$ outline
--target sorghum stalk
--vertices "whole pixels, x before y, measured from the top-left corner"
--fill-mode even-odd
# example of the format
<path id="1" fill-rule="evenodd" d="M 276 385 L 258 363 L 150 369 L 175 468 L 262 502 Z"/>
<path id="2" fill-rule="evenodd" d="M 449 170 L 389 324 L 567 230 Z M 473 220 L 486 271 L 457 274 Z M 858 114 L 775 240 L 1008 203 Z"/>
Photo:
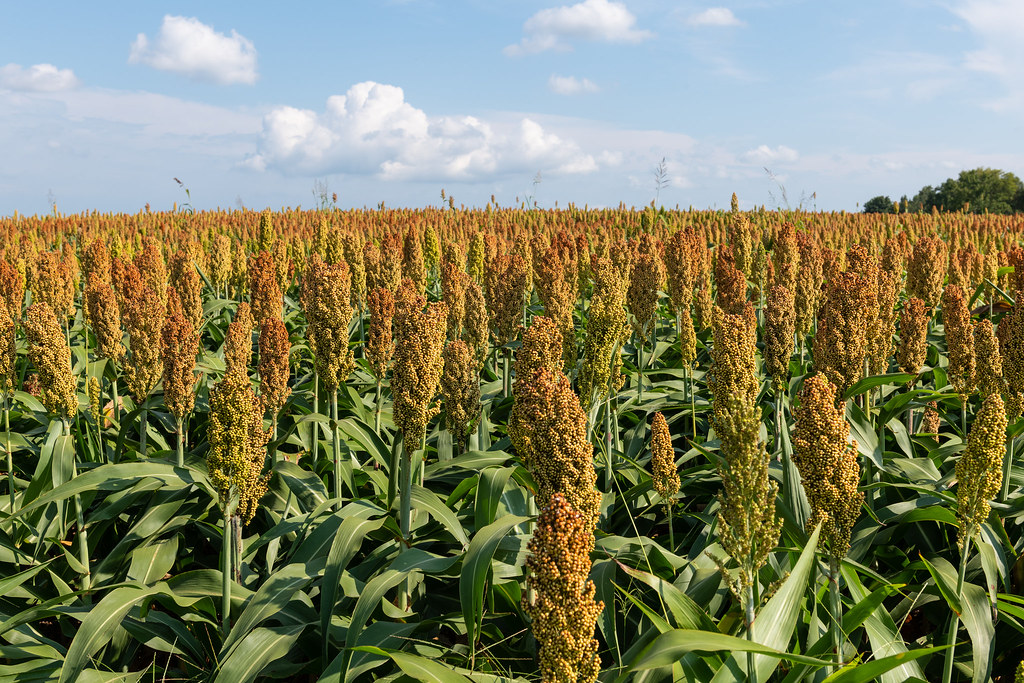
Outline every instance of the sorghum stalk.
<path id="1" fill-rule="evenodd" d="M 680 480 L 676 466 L 669 428 L 662 413 L 656 412 L 652 421 L 651 428 L 650 447 L 652 455 L 651 463 L 652 473 L 652 483 L 655 490 L 661 497 L 664 502 L 669 530 L 670 551 L 675 553 L 674 535 L 672 521 L 672 507 L 680 487 Z"/>
<path id="2" fill-rule="evenodd" d="M 987 397 L 976 415 L 968 439 L 966 449 L 956 465 L 957 491 L 958 545 L 962 546 L 957 588 L 957 598 L 963 600 L 962 593 L 971 540 L 990 513 L 990 502 L 1001 490 L 1001 465 L 1004 458 L 1007 421 L 1003 399 L 996 393 Z M 959 626 L 959 616 L 954 613 L 951 618 L 943 677 L 943 683 L 949 683 L 951 678 L 956 637 Z"/>
<path id="3" fill-rule="evenodd" d="M 269 318 L 263 321 L 259 337 L 259 360 L 258 369 L 260 380 L 260 394 L 272 416 L 272 439 L 276 440 L 279 414 L 291 392 L 288 386 L 290 341 L 286 326 L 281 320 Z M 276 446 L 270 456 L 272 461 L 276 458 Z"/>
<path id="4" fill-rule="evenodd" d="M 9 515 L 15 513 L 15 483 L 13 471 L 13 456 L 11 451 L 9 419 L 10 402 L 15 384 L 15 360 L 16 356 L 15 339 L 15 324 L 4 304 L 0 301 L 0 397 L 3 401 L 6 465 L 7 470 L 10 501 Z"/>

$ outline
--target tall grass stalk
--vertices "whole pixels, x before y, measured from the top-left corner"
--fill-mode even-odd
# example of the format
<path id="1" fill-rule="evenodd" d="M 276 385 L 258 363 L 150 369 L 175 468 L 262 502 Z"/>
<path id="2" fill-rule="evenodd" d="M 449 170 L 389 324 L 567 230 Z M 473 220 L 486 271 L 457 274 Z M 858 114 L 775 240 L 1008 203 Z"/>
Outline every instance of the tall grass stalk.
<path id="1" fill-rule="evenodd" d="M 332 458 L 334 474 L 334 494 L 336 498 L 335 509 L 340 511 L 342 504 L 341 500 L 342 494 L 341 453 L 341 447 L 338 426 L 338 419 L 337 390 L 331 391 L 330 402 L 330 423 L 332 446 Z"/>
<path id="2" fill-rule="evenodd" d="M 944 663 L 942 683 L 951 683 L 957 633 L 959 628 L 959 615 L 954 611 L 951 615 L 947 641 L 948 646 Z M 974 528 L 970 528 L 965 536 L 958 574 L 956 590 L 957 599 L 962 601 L 962 596 L 967 564 L 968 562 L 970 546 Z"/>
<path id="3" fill-rule="evenodd" d="M 1000 501 L 1005 501 L 1009 495 L 1011 467 L 1015 452 L 1015 437 L 1009 437 L 1007 451 L 1004 461 L 1003 468 L 1002 487 L 1000 497 Z"/>
<path id="4" fill-rule="evenodd" d="M 399 547 L 400 554 L 411 547 L 411 492 L 414 474 L 414 453 L 403 440 L 401 469 L 401 485 L 399 519 L 400 531 L 402 535 L 402 541 Z M 403 611 L 410 608 L 411 579 L 406 579 L 400 597 L 399 606 Z"/>
<path id="5" fill-rule="evenodd" d="M 231 537 L 231 511 L 227 506 L 224 511 L 224 523 L 222 539 L 222 583 L 221 610 L 222 618 L 221 622 L 222 634 L 226 637 L 230 629 L 231 586 L 232 572 L 232 557 L 233 551 Z"/>
<path id="6" fill-rule="evenodd" d="M 184 467 L 185 443 L 185 439 L 186 437 L 182 418 L 178 417 L 175 418 L 177 437 L 177 467 Z"/>
<path id="7" fill-rule="evenodd" d="M 75 493 L 74 500 L 79 546 L 79 560 L 85 570 L 82 579 L 82 591 L 89 591 L 91 587 L 91 578 L 87 532 L 85 526 L 84 513 L 80 494 Z M 64 437 L 70 436 L 70 421 L 63 418 L 62 423 Z M 72 455 L 72 480 L 77 476 L 76 458 Z M 87 592 L 85 598 L 86 603 L 90 600 Z"/>
<path id="8" fill-rule="evenodd" d="M 14 514 L 16 507 L 16 492 L 12 449 L 11 448 L 10 427 L 9 418 L 11 398 L 5 395 L 3 402 L 5 441 L 6 466 L 8 474 L 8 480 L 10 503 L 10 507 L 9 514 Z"/>
<path id="9" fill-rule="evenodd" d="M 830 618 L 829 628 L 836 657 L 836 662 L 833 672 L 838 671 L 843 665 L 842 607 L 839 589 L 840 569 L 839 559 L 833 556 L 829 560 L 829 568 Z"/>

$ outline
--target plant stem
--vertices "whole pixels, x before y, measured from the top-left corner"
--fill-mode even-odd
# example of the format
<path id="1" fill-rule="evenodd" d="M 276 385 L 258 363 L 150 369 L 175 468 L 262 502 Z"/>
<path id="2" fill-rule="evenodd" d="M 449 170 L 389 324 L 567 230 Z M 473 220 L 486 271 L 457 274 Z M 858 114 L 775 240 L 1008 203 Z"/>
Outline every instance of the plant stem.
<path id="1" fill-rule="evenodd" d="M 399 522 L 403 540 L 399 548 L 400 553 L 411 547 L 411 490 L 413 482 L 413 453 L 403 439 L 402 458 L 402 464 L 401 468 L 402 474 Z M 407 610 L 410 604 L 410 579 L 406 579 L 400 598 L 399 605 L 400 609 Z"/>
<path id="2" fill-rule="evenodd" d="M 604 412 L 605 426 L 606 456 L 606 476 L 605 489 L 608 493 L 612 490 L 613 474 L 613 440 L 611 418 L 610 394 L 605 400 L 605 408 Z"/>
<path id="3" fill-rule="evenodd" d="M 230 605 L 232 566 L 231 558 L 233 551 L 231 537 L 231 515 L 229 509 L 224 509 L 224 524 L 222 540 L 222 594 L 221 598 L 222 618 L 222 632 L 225 637 L 230 629 Z"/>
<path id="4" fill-rule="evenodd" d="M 830 617 L 830 629 L 832 636 L 833 647 L 836 655 L 836 664 L 833 671 L 837 671 L 843 666 L 842 619 L 842 607 L 839 589 L 839 581 L 840 575 L 838 558 L 830 557 L 829 561 Z"/>
<path id="5" fill-rule="evenodd" d="M 754 642 L 752 628 L 755 618 L 753 581 L 746 589 L 746 598 L 744 606 L 747 638 L 750 642 Z M 747 662 L 747 681 L 757 683 L 758 679 L 755 660 L 754 653 L 748 651 L 746 656 Z M 752 581 L 756 579 L 756 575 L 752 575 Z"/>
<path id="6" fill-rule="evenodd" d="M 693 374 L 693 369 L 692 364 L 687 366 L 686 371 L 686 376 L 688 382 L 690 405 L 692 436 L 693 441 L 696 441 L 697 434 L 696 427 L 695 402 L 695 382 Z"/>
<path id="7" fill-rule="evenodd" d="M 379 437 L 381 430 L 381 403 L 382 383 L 380 378 L 378 378 L 376 384 L 374 416 L 374 426 L 375 432 Z"/>
<path id="8" fill-rule="evenodd" d="M 957 631 L 959 627 L 959 617 L 954 611 L 951 617 L 947 643 L 949 647 L 946 651 L 942 682 L 947 683 L 951 682 Z M 962 594 L 969 554 L 971 540 L 974 530 L 973 524 L 965 536 L 957 581 L 956 596 L 962 603 Z"/>
<path id="9" fill-rule="evenodd" d="M 332 456 L 334 472 L 334 491 L 336 499 L 335 509 L 340 511 L 342 494 L 341 487 L 342 480 L 341 467 L 341 447 L 338 429 L 338 423 L 337 390 L 336 388 L 330 392 L 330 423 L 332 442 Z"/>
<path id="10" fill-rule="evenodd" d="M 510 394 L 510 349 L 506 347 L 503 349 L 502 358 L 502 384 L 503 398 L 507 398 Z"/>
<path id="11" fill-rule="evenodd" d="M 638 404 L 642 403 L 643 399 L 643 378 L 644 350 L 643 337 L 641 334 L 638 338 L 638 342 L 637 382 L 637 388 Z"/>
<path id="12" fill-rule="evenodd" d="M 1008 439 L 1008 449 L 1004 460 L 1002 486 L 1001 490 L 1000 501 L 1005 501 L 1008 496 L 1010 487 L 1010 478 L 1012 463 L 1014 457 L 1015 445 L 1015 438 L 1012 437 Z"/>
<path id="13" fill-rule="evenodd" d="M 183 427 L 183 421 L 181 417 L 176 417 L 176 429 L 178 438 L 177 441 L 177 467 L 184 467 L 185 441 L 185 435 Z"/>
<path id="14" fill-rule="evenodd" d="M 667 502 L 665 506 L 668 526 L 670 550 L 673 554 L 675 552 L 674 531 L 672 521 L 672 506 Z"/>
<path id="15" fill-rule="evenodd" d="M 6 463 L 8 478 L 10 502 L 10 508 L 9 513 L 13 514 L 16 510 L 15 478 L 13 472 L 13 456 L 11 446 L 9 418 L 10 406 L 10 399 L 5 394 L 3 407 L 4 415 L 5 443 Z"/>
<path id="16" fill-rule="evenodd" d="M 74 500 L 79 546 L 79 560 L 85 569 L 82 579 L 82 591 L 89 591 L 91 587 L 91 579 L 87 533 L 85 526 L 83 509 L 80 494 L 75 493 Z M 62 420 L 63 432 L 65 437 L 70 436 L 70 424 L 68 420 Z M 72 458 L 72 470 L 71 475 L 73 480 L 77 475 L 76 461 Z M 87 593 L 84 597 L 86 603 L 91 602 Z"/>
<path id="17" fill-rule="evenodd" d="M 142 409 L 140 418 L 139 431 L 139 454 L 144 457 L 146 453 L 148 430 L 148 411 L 144 408 Z"/>

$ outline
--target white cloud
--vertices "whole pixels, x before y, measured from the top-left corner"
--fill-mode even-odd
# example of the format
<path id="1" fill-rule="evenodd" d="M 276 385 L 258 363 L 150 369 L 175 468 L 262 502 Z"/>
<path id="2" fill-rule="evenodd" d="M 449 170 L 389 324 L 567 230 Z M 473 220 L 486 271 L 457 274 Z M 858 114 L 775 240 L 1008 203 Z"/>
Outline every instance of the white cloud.
<path id="1" fill-rule="evenodd" d="M 78 85 L 78 80 L 71 69 L 59 69 L 53 65 L 44 63 L 25 67 L 13 63 L 0 67 L 0 88 L 18 91 L 35 92 L 54 92 L 73 88 Z"/>
<path id="2" fill-rule="evenodd" d="M 570 41 L 575 39 L 615 43 L 638 43 L 653 37 L 652 32 L 635 28 L 636 18 L 623 3 L 606 0 L 586 0 L 573 5 L 544 9 L 531 16 L 524 24 L 524 36 L 520 43 L 507 46 L 503 51 L 510 56 L 538 53 L 548 50 L 571 50 Z"/>
<path id="3" fill-rule="evenodd" d="M 548 85 L 549 89 L 556 94 L 565 95 L 573 95 L 585 93 L 594 93 L 599 92 L 599 87 L 593 82 L 586 78 L 578 79 L 572 76 L 560 76 L 553 74 L 549 78 Z"/>
<path id="4" fill-rule="evenodd" d="M 749 150 L 742 155 L 742 159 L 749 163 L 765 164 L 768 163 L 788 163 L 795 162 L 799 157 L 797 151 L 791 148 L 782 145 L 772 148 L 767 145 L 761 145 L 754 149 Z"/>
<path id="5" fill-rule="evenodd" d="M 966 53 L 964 57 L 964 64 L 969 70 L 990 74 L 1001 80 L 1008 91 L 1004 99 L 991 104 L 995 108 L 1018 107 L 1024 105 L 1024 88 L 1020 85 L 1024 79 L 1024 43 L 1020 37 L 1024 32 L 1024 5 L 1017 0 L 962 0 L 951 10 L 966 22 L 967 26 L 980 42 L 980 48 Z"/>
<path id="6" fill-rule="evenodd" d="M 471 182 L 526 170 L 571 174 L 588 173 L 599 167 L 592 155 L 583 153 L 576 143 L 554 134 L 529 117 L 507 122 L 487 122 L 472 116 L 430 117 L 404 100 L 404 92 L 400 87 L 365 81 L 350 87 L 344 95 L 330 96 L 322 113 L 290 107 L 278 107 L 265 116 L 257 153 L 246 160 L 245 165 L 256 170 L 275 169 L 289 175 L 345 174 L 372 175 L 385 180 L 458 180 Z"/>
<path id="7" fill-rule="evenodd" d="M 692 15 L 688 18 L 687 23 L 692 26 L 714 26 L 719 27 L 740 26 L 744 24 L 734 14 L 730 9 L 722 7 L 713 7 Z"/>
<path id="8" fill-rule="evenodd" d="M 195 18 L 165 15 L 159 33 L 152 41 L 141 32 L 132 45 L 129 63 L 142 63 L 157 69 L 186 75 L 192 78 L 222 84 L 242 83 L 253 84 L 257 79 L 257 54 L 252 42 L 232 29 L 230 37 L 217 31 Z"/>

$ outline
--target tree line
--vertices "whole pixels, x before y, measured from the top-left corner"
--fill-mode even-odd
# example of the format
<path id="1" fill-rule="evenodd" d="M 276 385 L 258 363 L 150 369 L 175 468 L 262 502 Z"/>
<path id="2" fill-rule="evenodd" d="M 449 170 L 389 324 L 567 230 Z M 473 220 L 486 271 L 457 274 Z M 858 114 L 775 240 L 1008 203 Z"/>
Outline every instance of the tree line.
<path id="1" fill-rule="evenodd" d="M 892 213 L 944 211 L 964 211 L 972 213 L 985 213 L 1008 214 L 1024 212 L 1024 183 L 1013 173 L 991 168 L 978 168 L 961 172 L 957 178 L 950 178 L 937 187 L 926 185 L 910 199 L 904 194 L 898 202 L 885 195 L 876 196 L 864 203 L 863 213 Z"/>

